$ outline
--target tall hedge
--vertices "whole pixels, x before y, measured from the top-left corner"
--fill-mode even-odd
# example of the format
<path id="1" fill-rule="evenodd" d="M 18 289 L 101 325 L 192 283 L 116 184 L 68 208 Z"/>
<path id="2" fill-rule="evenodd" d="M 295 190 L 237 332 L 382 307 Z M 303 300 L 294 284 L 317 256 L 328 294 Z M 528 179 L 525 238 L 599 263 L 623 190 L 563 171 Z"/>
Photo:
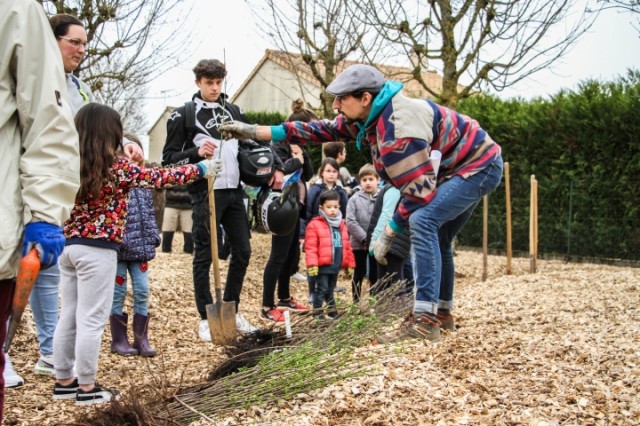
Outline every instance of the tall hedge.
<path id="1" fill-rule="evenodd" d="M 490 96 L 467 99 L 459 105 L 458 110 L 476 119 L 502 147 L 504 159 L 510 163 L 514 250 L 528 251 L 529 237 L 529 181 L 532 174 L 538 179 L 539 252 L 576 256 L 615 258 L 639 260 L 640 253 L 640 72 L 630 70 L 626 76 L 609 83 L 590 81 L 582 83 L 576 91 L 563 91 L 548 99 L 522 100 L 503 100 Z M 495 248 L 505 248 L 505 217 L 504 184 L 490 197 L 490 244 Z M 481 244 L 481 214 L 476 214 L 460 235 L 461 244 L 477 246 Z"/>

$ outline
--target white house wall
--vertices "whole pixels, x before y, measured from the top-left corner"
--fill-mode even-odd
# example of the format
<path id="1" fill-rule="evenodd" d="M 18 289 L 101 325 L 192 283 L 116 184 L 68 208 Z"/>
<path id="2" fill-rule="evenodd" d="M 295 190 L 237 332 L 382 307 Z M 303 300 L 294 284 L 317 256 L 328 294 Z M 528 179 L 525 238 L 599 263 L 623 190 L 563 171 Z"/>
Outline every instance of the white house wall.
<path id="1" fill-rule="evenodd" d="M 311 108 L 317 108 L 320 103 L 319 99 L 320 89 L 304 79 L 299 79 L 296 75 L 270 60 L 266 60 L 235 99 L 235 103 L 246 111 L 264 111 L 273 112 L 277 111 L 286 114 L 290 113 L 292 101 L 298 98 L 303 98 Z"/>

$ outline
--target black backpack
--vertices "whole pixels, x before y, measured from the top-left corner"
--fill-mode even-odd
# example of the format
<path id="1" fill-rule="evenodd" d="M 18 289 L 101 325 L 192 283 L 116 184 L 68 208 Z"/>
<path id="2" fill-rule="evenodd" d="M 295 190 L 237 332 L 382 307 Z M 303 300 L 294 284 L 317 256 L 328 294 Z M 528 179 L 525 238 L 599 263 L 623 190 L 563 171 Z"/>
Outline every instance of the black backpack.
<path id="1" fill-rule="evenodd" d="M 247 185 L 258 187 L 268 183 L 272 176 L 275 170 L 275 161 L 272 151 L 268 146 L 264 146 L 252 140 L 242 140 L 238 142 L 238 159 L 240 175 L 240 180 Z M 192 140 L 197 132 L 195 109 L 195 104 L 192 100 L 185 103 L 185 129 L 187 136 L 187 140 Z"/>

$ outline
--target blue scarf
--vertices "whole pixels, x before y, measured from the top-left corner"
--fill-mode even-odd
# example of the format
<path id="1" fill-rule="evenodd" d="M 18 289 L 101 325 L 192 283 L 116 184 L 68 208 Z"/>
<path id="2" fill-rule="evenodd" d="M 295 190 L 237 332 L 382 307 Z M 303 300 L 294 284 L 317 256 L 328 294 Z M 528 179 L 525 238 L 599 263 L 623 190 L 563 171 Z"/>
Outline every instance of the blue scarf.
<path id="1" fill-rule="evenodd" d="M 385 82 L 381 90 L 375 99 L 373 103 L 368 117 L 364 124 L 356 121 L 356 124 L 359 130 L 356 140 L 356 148 L 360 151 L 362 142 L 365 137 L 365 131 L 377 118 L 388 103 L 396 94 L 402 90 L 403 84 L 399 82 L 390 80 Z"/>

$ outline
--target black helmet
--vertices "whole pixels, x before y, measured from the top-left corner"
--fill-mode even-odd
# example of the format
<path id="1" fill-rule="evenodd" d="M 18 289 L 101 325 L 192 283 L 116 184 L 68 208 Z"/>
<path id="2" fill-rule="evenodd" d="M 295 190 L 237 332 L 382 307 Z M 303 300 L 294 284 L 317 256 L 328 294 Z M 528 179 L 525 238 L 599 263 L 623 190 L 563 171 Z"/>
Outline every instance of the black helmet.
<path id="1" fill-rule="evenodd" d="M 268 146 L 263 146 L 252 140 L 240 140 L 238 143 L 238 161 L 241 181 L 248 185 L 257 187 L 266 184 L 272 177 L 275 169 L 274 167 L 275 163 L 272 151 Z"/>
<path id="2" fill-rule="evenodd" d="M 291 233 L 294 229 L 299 217 L 299 207 L 298 202 L 299 192 L 298 183 L 287 185 L 282 192 L 271 191 L 269 188 L 263 188 L 258 195 L 257 199 L 258 205 L 258 220 L 264 229 L 273 234 L 282 236 Z"/>

